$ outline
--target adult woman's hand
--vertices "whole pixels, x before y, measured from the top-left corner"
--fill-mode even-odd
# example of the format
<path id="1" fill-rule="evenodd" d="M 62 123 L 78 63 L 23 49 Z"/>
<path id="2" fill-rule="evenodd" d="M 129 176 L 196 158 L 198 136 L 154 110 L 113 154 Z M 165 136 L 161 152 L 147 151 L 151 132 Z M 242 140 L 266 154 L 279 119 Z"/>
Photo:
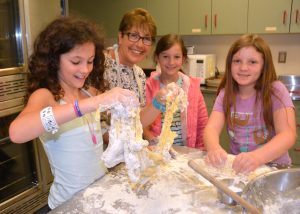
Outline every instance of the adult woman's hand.
<path id="1" fill-rule="evenodd" d="M 114 88 L 101 94 L 96 97 L 96 105 L 100 106 L 101 109 L 104 110 L 108 109 L 120 103 L 124 105 L 131 106 L 139 106 L 139 102 L 134 92 L 130 91 L 131 90 L 124 89 L 117 87 Z"/>

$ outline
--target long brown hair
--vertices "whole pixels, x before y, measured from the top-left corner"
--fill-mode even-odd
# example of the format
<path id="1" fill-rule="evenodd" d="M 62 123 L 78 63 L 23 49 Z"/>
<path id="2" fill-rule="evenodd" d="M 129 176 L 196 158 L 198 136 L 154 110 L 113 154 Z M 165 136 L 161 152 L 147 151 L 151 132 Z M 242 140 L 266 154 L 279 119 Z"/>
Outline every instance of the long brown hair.
<path id="1" fill-rule="evenodd" d="M 230 107 L 234 107 L 235 110 L 236 102 L 236 96 L 239 89 L 238 84 L 232 77 L 231 68 L 232 61 L 233 57 L 241 48 L 248 47 L 254 47 L 258 52 L 262 54 L 263 59 L 264 63 L 261 75 L 257 81 L 255 85 L 256 95 L 256 103 L 260 98 L 262 101 L 261 103 L 263 111 L 263 117 L 267 128 L 270 133 L 274 128 L 271 95 L 275 95 L 279 99 L 274 93 L 272 86 L 272 84 L 277 78 L 274 65 L 273 63 L 271 51 L 268 45 L 262 38 L 257 35 L 253 34 L 248 34 L 241 36 L 238 40 L 233 43 L 228 52 L 226 60 L 226 65 L 224 77 L 221 82 L 217 93 L 219 94 L 223 87 L 225 91 L 223 105 L 224 108 L 226 121 L 228 121 L 227 125 L 230 127 L 234 127 L 233 121 L 230 118 Z"/>
<path id="2" fill-rule="evenodd" d="M 59 63 L 61 55 L 68 52 L 73 49 L 76 45 L 80 45 L 91 41 L 95 46 L 95 55 L 93 63 L 93 70 L 89 75 L 84 85 L 84 88 L 88 88 L 88 86 L 92 86 L 100 91 L 104 91 L 106 87 L 107 87 L 103 77 L 104 67 L 104 56 L 103 52 L 104 46 L 104 41 L 99 26 L 86 20 L 73 17 L 61 17 L 56 19 L 46 26 L 46 27 L 37 37 L 34 43 L 34 48 L 33 53 L 29 59 L 29 73 L 27 95 L 24 102 L 27 102 L 30 95 L 36 90 L 40 88 L 46 88 L 50 90 L 56 100 L 58 100 L 64 96 L 64 92 L 59 83 L 58 79 Z"/>

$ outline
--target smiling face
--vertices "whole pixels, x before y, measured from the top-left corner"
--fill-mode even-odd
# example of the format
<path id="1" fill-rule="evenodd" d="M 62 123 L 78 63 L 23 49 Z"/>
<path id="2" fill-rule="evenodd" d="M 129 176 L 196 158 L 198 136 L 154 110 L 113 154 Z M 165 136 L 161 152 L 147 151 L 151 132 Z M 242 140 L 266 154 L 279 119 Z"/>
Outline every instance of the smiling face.
<path id="1" fill-rule="evenodd" d="M 76 46 L 70 51 L 60 56 L 60 60 L 59 79 L 61 85 L 64 89 L 69 88 L 82 88 L 86 79 L 90 73 L 93 69 L 93 62 L 95 54 L 95 47 L 93 43 L 88 42 L 81 45 Z"/>
<path id="2" fill-rule="evenodd" d="M 238 83 L 239 87 L 239 89 L 248 88 L 252 88 L 254 89 L 256 82 L 259 78 L 261 75 L 264 64 L 264 62 L 262 54 L 257 51 L 254 47 L 250 46 L 246 47 L 243 47 L 233 55 L 231 67 L 231 71 L 233 79 Z"/>
<path id="3" fill-rule="evenodd" d="M 147 45 L 143 44 L 143 43 L 142 39 L 139 40 L 135 42 L 130 41 L 127 34 L 125 33 L 137 33 L 139 36 L 144 37 L 151 37 L 149 30 L 136 28 L 137 27 L 133 27 L 127 32 L 119 32 L 118 36 L 119 42 L 119 55 L 120 63 L 124 65 L 127 65 L 131 67 L 135 64 L 141 62 L 146 56 L 150 51 L 152 46 Z"/>
<path id="4" fill-rule="evenodd" d="M 171 83 L 172 82 L 176 81 L 178 78 L 178 72 L 180 69 L 184 61 L 184 59 L 181 46 L 177 43 L 175 43 L 172 47 L 160 53 L 157 57 L 157 61 L 159 64 L 161 68 L 161 75 L 164 80 L 168 79 Z"/>

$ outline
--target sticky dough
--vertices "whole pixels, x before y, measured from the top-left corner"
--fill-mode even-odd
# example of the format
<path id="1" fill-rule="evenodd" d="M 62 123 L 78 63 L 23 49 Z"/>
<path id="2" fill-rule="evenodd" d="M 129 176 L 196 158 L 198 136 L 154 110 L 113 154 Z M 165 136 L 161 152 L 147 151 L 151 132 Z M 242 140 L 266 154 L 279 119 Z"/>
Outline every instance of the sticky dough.
<path id="1" fill-rule="evenodd" d="M 147 147 L 149 142 L 142 138 L 143 134 L 143 129 L 140 120 L 140 109 L 138 106 L 128 105 L 124 106 L 120 103 L 114 105 L 109 108 L 111 113 L 111 125 L 109 131 L 109 145 L 103 154 L 102 159 L 107 167 L 110 168 L 122 162 L 125 162 L 129 177 L 131 182 L 136 183 L 141 182 L 142 179 L 152 176 L 161 164 L 171 159 L 170 156 L 169 151 L 173 143 L 174 138 L 176 137 L 176 133 L 172 132 L 170 128 L 173 118 L 173 113 L 179 109 L 177 108 L 184 109 L 187 105 L 187 100 L 186 95 L 182 89 L 177 87 L 173 82 L 167 86 L 170 93 L 166 96 L 166 107 L 165 118 L 161 134 L 159 137 L 159 142 L 156 150 L 150 151 Z M 175 90 L 179 90 L 178 96 L 174 98 L 171 97 Z"/>

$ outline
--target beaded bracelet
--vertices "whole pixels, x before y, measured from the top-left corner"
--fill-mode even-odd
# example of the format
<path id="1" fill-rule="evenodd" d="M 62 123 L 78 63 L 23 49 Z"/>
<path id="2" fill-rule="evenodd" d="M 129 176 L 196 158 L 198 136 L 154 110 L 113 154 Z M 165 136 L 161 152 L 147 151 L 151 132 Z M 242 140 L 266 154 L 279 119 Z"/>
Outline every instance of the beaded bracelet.
<path id="1" fill-rule="evenodd" d="M 59 127 L 55 119 L 52 109 L 52 107 L 46 107 L 40 112 L 40 116 L 42 124 L 44 128 L 47 132 L 52 132 L 52 134 L 53 134 L 57 132 Z"/>
<path id="2" fill-rule="evenodd" d="M 159 103 L 155 97 L 154 97 L 152 101 L 152 105 L 157 109 L 164 113 L 166 110 L 166 106 L 161 104 L 162 103 Z"/>
<path id="3" fill-rule="evenodd" d="M 73 107 L 76 115 L 78 117 L 82 117 L 83 115 L 80 109 L 78 104 L 78 100 L 75 100 Z"/>

